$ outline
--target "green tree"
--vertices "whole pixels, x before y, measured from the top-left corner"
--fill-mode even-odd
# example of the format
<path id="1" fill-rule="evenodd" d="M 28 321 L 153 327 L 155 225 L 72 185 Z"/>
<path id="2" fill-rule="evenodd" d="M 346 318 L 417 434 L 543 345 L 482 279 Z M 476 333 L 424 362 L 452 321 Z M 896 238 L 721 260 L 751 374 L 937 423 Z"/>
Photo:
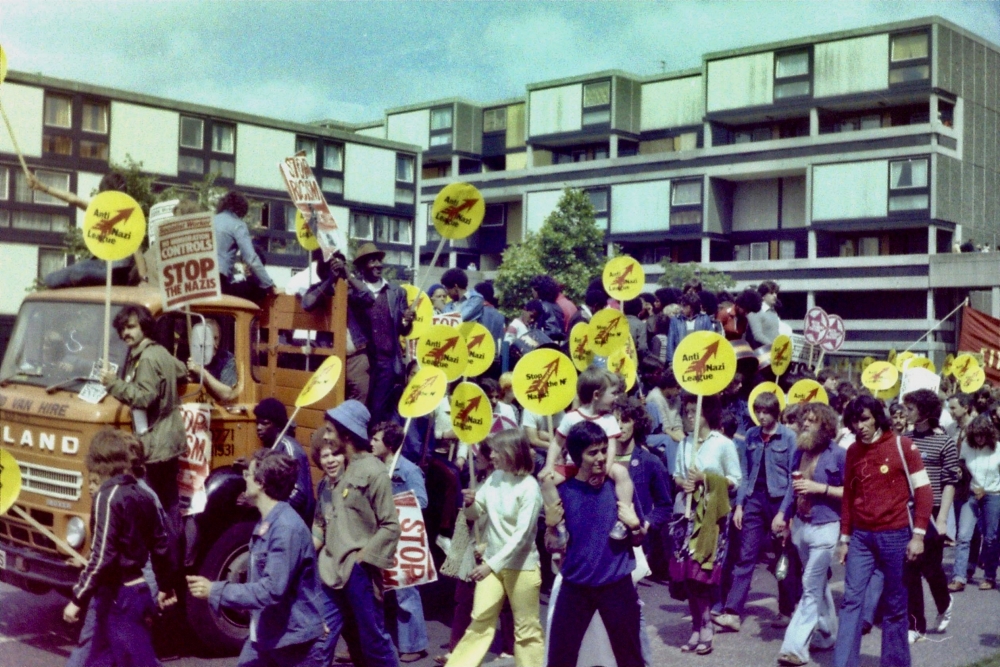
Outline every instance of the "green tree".
<path id="1" fill-rule="evenodd" d="M 694 278 L 701 280 L 705 290 L 715 292 L 735 287 L 735 281 L 726 273 L 693 262 L 687 263 L 673 263 L 665 258 L 661 263 L 664 272 L 658 280 L 659 285 L 681 289 L 685 283 Z"/>
<path id="2" fill-rule="evenodd" d="M 529 234 L 522 243 L 506 248 L 495 282 L 501 307 L 507 317 L 514 317 L 531 296 L 529 282 L 535 275 L 548 274 L 564 287 L 564 294 L 573 301 L 581 301 L 589 282 L 600 274 L 606 261 L 603 231 L 596 225 L 593 206 L 585 192 L 567 188 L 555 209 L 545 220 L 538 234 Z"/>

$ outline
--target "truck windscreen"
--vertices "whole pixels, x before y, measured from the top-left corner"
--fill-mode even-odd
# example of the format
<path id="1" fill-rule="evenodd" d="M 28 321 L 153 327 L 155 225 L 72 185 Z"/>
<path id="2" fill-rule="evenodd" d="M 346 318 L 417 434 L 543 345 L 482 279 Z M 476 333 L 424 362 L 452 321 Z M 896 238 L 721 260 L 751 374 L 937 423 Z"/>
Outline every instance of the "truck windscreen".
<path id="1" fill-rule="evenodd" d="M 24 303 L 19 313 L 0 371 L 0 382 L 15 382 L 49 387 L 76 377 L 88 377 L 101 358 L 103 342 L 104 305 L 99 303 L 36 301 Z M 126 348 L 113 329 L 110 334 L 110 358 L 112 363 L 120 366 L 125 358 Z M 120 307 L 112 303 L 112 319 Z"/>

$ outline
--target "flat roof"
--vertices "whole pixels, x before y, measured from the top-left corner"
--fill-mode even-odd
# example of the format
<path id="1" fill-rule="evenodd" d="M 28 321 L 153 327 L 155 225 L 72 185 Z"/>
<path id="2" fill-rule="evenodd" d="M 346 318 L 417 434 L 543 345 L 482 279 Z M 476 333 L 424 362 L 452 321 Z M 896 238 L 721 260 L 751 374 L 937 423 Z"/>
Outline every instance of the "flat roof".
<path id="1" fill-rule="evenodd" d="M 386 116 L 395 114 L 456 104 L 462 104 L 474 107 L 481 107 L 481 104 L 461 97 L 449 97 L 428 101 L 387 109 L 385 113 Z"/>

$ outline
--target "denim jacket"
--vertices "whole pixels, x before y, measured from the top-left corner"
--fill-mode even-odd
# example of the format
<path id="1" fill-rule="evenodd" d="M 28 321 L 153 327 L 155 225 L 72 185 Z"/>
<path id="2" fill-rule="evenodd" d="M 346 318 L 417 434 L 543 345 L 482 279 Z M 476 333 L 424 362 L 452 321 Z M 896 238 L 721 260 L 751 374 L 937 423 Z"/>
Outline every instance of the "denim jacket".
<path id="1" fill-rule="evenodd" d="M 795 434 L 783 424 L 779 424 L 769 443 L 765 445 L 761 437 L 762 429 L 758 426 L 752 428 L 747 432 L 746 443 L 746 452 L 749 474 L 745 477 L 738 494 L 736 504 L 743 507 L 746 500 L 754 491 L 763 458 L 765 465 L 768 493 L 770 498 L 784 498 L 790 485 L 790 475 L 793 468 L 793 458 L 796 451 L 796 441 Z"/>
<path id="2" fill-rule="evenodd" d="M 812 480 L 821 484 L 827 484 L 832 487 L 842 487 L 844 483 L 846 463 L 846 450 L 831 442 L 829 446 L 818 455 Z M 812 494 L 810 498 L 812 505 L 812 512 L 808 518 L 801 520 L 816 525 L 841 521 L 841 499 L 823 495 Z M 787 520 L 796 514 L 795 494 L 790 484 L 780 508 Z M 800 468 L 803 451 L 796 450 L 793 460 L 793 471 Z"/>
<path id="3" fill-rule="evenodd" d="M 217 613 L 220 607 L 251 612 L 251 627 L 250 640 L 256 648 L 268 650 L 303 643 L 319 637 L 323 632 L 322 618 L 323 606 L 317 575 L 316 553 L 310 532 L 292 507 L 286 502 L 280 502 L 255 526 L 250 542 L 250 558 L 249 579 L 248 583 L 213 582 L 208 602 Z"/>

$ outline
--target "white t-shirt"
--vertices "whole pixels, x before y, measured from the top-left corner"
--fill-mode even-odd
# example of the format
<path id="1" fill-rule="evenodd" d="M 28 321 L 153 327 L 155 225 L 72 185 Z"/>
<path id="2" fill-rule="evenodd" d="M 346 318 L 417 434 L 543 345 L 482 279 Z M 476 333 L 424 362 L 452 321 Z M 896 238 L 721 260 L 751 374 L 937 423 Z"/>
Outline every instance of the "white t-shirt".
<path id="1" fill-rule="evenodd" d="M 548 427 L 548 418 L 534 413 L 526 409 L 523 409 L 522 421 L 521 426 L 524 428 L 532 428 L 538 431 L 547 431 Z M 562 420 L 565 415 L 565 411 L 561 411 L 551 416 L 553 430 L 557 430 Z"/>
<path id="2" fill-rule="evenodd" d="M 586 414 L 579 408 L 567 413 L 560 422 L 559 426 L 556 430 L 557 434 L 565 440 L 571 428 L 577 424 L 586 421 L 597 423 L 603 429 L 609 440 L 613 438 L 618 438 L 621 434 L 620 426 L 616 417 L 610 413 L 602 415 L 594 415 Z"/>

